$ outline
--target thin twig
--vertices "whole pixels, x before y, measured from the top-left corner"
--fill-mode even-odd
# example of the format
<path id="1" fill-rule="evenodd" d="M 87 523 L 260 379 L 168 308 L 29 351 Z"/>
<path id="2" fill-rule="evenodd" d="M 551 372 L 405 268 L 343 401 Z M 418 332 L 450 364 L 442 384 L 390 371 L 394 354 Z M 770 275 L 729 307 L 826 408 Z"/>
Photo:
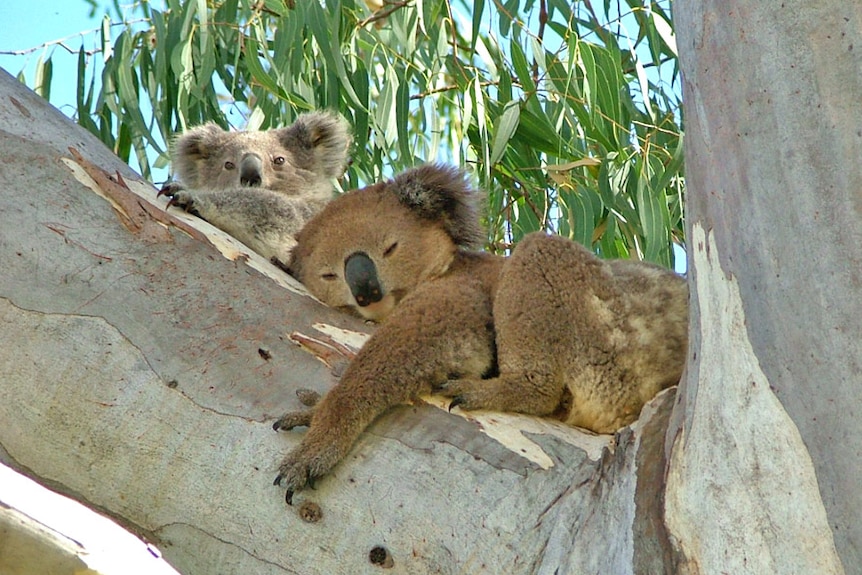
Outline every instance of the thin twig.
<path id="1" fill-rule="evenodd" d="M 447 85 L 441 87 L 429 89 L 429 90 L 410 96 L 410 100 L 416 100 L 439 93 L 451 91 L 456 91 L 462 89 L 456 85 Z M 495 86 L 500 83 L 497 81 L 484 81 L 479 83 L 481 87 Z"/>
<path id="2" fill-rule="evenodd" d="M 367 18 L 357 23 L 356 28 L 362 28 L 371 23 L 383 20 L 396 11 L 409 5 L 409 1 L 405 0 L 406 1 L 391 2 L 387 2 L 383 5 L 389 5 L 389 7 L 384 9 L 379 10 Z"/>
<path id="3" fill-rule="evenodd" d="M 18 56 L 30 54 L 39 50 L 42 50 L 51 46 L 58 45 L 73 54 L 78 53 L 78 50 L 74 50 L 65 45 L 65 42 L 80 36 L 81 37 L 99 32 L 101 31 L 102 27 L 98 28 L 82 31 L 75 34 L 54 40 L 49 41 L 34 47 L 26 49 L 9 51 L 0 51 L 0 55 L 5 55 Z M 110 25 L 111 27 L 150 22 L 146 18 L 124 22 L 112 22 Z M 100 48 L 92 51 L 87 51 L 88 56 L 101 51 Z"/>

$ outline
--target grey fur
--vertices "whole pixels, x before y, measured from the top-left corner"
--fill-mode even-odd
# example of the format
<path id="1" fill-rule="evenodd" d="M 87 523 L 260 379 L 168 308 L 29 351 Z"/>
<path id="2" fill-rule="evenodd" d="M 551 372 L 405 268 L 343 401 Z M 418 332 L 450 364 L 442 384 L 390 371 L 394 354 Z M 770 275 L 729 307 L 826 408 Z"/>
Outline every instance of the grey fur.
<path id="1" fill-rule="evenodd" d="M 332 198 L 332 179 L 341 176 L 345 168 L 351 136 L 346 121 L 335 113 L 323 111 L 301 114 L 291 126 L 265 131 L 228 132 L 211 123 L 194 128 L 176 139 L 173 152 L 173 171 L 180 180 L 164 187 L 160 193 L 171 197 L 170 203 L 198 216 L 235 237 L 264 257 L 286 262 L 299 229 Z"/>

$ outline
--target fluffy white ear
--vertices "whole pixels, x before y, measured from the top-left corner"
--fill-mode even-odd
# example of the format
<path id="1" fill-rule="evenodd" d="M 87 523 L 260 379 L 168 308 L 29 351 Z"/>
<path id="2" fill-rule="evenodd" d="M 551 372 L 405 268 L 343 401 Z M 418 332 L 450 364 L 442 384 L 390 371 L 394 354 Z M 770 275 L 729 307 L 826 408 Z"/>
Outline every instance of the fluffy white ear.
<path id="1" fill-rule="evenodd" d="M 336 113 L 328 111 L 315 111 L 300 115 L 292 125 L 277 131 L 277 136 L 282 145 L 293 152 L 302 163 L 302 167 L 328 178 L 340 177 L 344 173 L 347 163 L 349 147 L 353 139 L 347 121 Z"/>
<path id="2" fill-rule="evenodd" d="M 172 165 L 175 177 L 177 177 L 188 187 L 194 188 L 204 184 L 201 180 L 199 165 L 210 157 L 212 152 L 218 148 L 225 131 L 215 123 L 211 122 L 193 128 L 176 138 L 174 142 L 172 156 Z"/>
<path id="3" fill-rule="evenodd" d="M 452 166 L 433 164 L 428 164 L 402 172 L 387 184 L 387 188 L 397 195 L 400 202 L 422 218 L 442 221 L 447 232 L 456 244 L 463 247 L 480 247 L 485 240 L 485 236 L 479 221 L 479 201 L 484 196 L 472 188 L 464 171 Z"/>

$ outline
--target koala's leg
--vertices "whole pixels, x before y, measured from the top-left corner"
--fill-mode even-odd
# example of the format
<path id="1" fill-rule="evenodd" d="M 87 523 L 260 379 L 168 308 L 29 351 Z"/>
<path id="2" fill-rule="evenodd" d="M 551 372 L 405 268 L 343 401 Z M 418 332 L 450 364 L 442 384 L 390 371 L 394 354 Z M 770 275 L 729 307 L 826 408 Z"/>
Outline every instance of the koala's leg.
<path id="1" fill-rule="evenodd" d="M 555 415 L 567 421 L 573 400 L 604 396 L 604 366 L 610 363 L 612 343 L 609 339 L 610 328 L 603 329 L 616 314 L 602 298 L 614 287 L 606 284 L 607 278 L 603 263 L 582 247 L 561 237 L 531 234 L 520 243 L 503 268 L 494 305 L 499 377 L 483 380 L 455 380 L 447 383 L 442 393 L 455 398 L 452 403 L 466 409 L 485 409 L 518 412 L 542 416 Z"/>
<path id="2" fill-rule="evenodd" d="M 318 211 L 322 204 L 288 197 L 280 193 L 258 188 L 238 188 L 234 190 L 208 191 L 181 189 L 172 192 L 171 204 L 181 207 L 231 235 L 265 258 L 288 261 L 290 249 L 295 245 L 294 235 L 311 216 Z"/>
<path id="3" fill-rule="evenodd" d="M 394 405 L 408 401 L 446 380 L 453 373 L 477 377 L 491 369 L 494 361 L 494 343 L 489 288 L 478 279 L 466 277 L 447 278 L 429 282 L 404 299 L 367 342 L 347 368 L 340 382 L 316 404 L 309 429 L 302 441 L 282 462 L 275 483 L 287 487 L 286 501 L 291 504 L 293 494 L 332 469 L 348 452 L 361 432 L 378 416 Z"/>

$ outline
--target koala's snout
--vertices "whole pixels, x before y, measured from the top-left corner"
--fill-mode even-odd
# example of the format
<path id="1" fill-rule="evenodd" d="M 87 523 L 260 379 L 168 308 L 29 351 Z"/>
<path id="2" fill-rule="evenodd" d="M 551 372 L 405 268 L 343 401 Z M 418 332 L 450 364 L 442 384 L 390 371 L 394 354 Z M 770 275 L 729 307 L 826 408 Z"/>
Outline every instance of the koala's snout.
<path id="1" fill-rule="evenodd" d="M 363 252 L 354 252 L 345 261 L 345 279 L 357 304 L 362 307 L 378 302 L 383 298 L 383 291 L 381 287 L 374 262 Z"/>
<path id="2" fill-rule="evenodd" d="M 248 153 L 243 156 L 240 165 L 240 179 L 241 185 L 251 187 L 260 186 L 262 182 L 263 166 L 261 157 L 256 154 Z"/>

